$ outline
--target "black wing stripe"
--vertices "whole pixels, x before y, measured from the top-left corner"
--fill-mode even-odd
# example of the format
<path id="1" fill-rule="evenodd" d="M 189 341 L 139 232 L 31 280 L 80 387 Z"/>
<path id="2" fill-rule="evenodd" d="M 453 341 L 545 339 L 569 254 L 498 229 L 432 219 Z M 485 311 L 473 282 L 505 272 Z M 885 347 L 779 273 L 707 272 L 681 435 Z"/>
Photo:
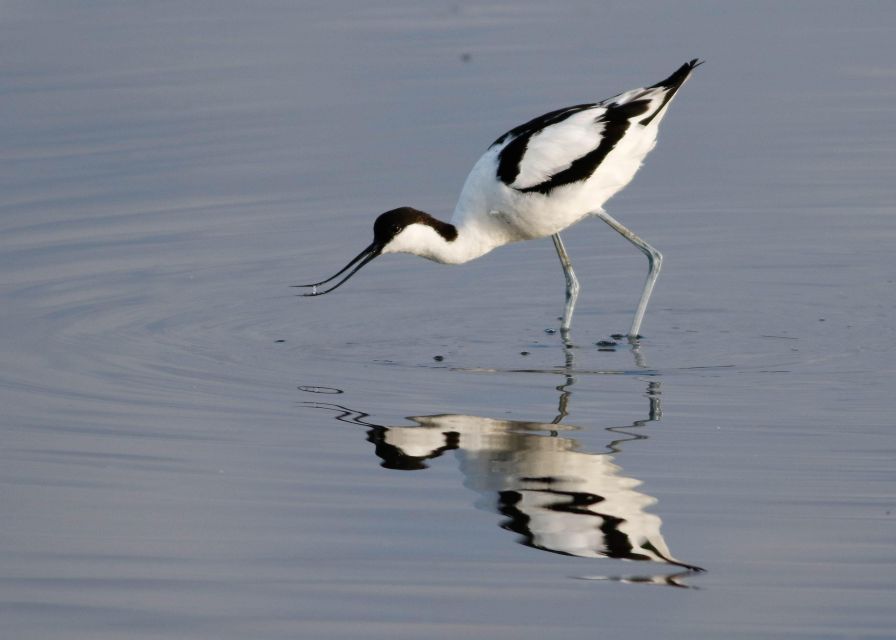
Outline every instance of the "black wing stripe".
<path id="1" fill-rule="evenodd" d="M 572 162 L 570 166 L 538 184 L 517 190 L 523 193 L 535 193 L 548 194 L 555 188 L 588 179 L 600 165 L 625 134 L 634 118 L 648 111 L 652 100 L 638 96 L 624 104 L 588 103 L 565 108 L 547 113 L 510 130 L 495 141 L 490 148 L 508 142 L 498 155 L 497 179 L 511 187 L 519 175 L 521 167 L 530 139 L 549 126 L 559 123 L 580 112 L 596 107 L 604 107 L 607 111 L 596 121 L 604 125 L 601 142 L 598 147 Z M 638 123 L 646 127 L 665 107 L 696 66 L 703 62 L 696 58 L 684 64 L 666 79 L 645 89 L 643 95 L 648 95 L 651 89 L 663 89 L 667 91 L 660 106 Z"/>
<path id="2" fill-rule="evenodd" d="M 505 184 L 509 186 L 514 182 L 519 174 L 521 162 L 526 150 L 529 141 L 533 136 L 547 127 L 560 122 L 586 109 L 593 108 L 596 104 L 590 103 L 565 108 L 550 112 L 542 115 L 514 128 L 497 139 L 491 146 L 493 147 L 510 139 L 510 142 L 500 151 L 497 172 L 497 177 Z"/>
<path id="3" fill-rule="evenodd" d="M 650 116 L 641 120 L 639 124 L 646 126 L 661 112 L 689 76 L 693 69 L 703 63 L 703 62 L 696 58 L 684 64 L 670 76 L 664 80 L 648 88 L 664 88 L 669 92 L 665 95 L 661 104 Z"/>
<path id="4" fill-rule="evenodd" d="M 587 180 L 594 172 L 625 134 L 629 126 L 631 119 L 644 113 L 650 106 L 650 100 L 638 100 L 628 103 L 607 107 L 607 111 L 596 121 L 604 124 L 601 141 L 596 148 L 572 162 L 569 167 L 553 175 L 545 181 L 530 187 L 517 190 L 523 193 L 540 193 L 546 195 L 556 188 L 577 182 Z"/>

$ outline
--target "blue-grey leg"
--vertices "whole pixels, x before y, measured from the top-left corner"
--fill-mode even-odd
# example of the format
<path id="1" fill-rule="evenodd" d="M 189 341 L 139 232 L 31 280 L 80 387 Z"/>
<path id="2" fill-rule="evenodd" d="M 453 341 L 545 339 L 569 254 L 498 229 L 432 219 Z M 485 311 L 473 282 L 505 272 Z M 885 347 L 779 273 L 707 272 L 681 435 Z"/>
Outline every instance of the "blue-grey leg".
<path id="1" fill-rule="evenodd" d="M 561 326 L 561 331 L 565 332 L 569 330 L 574 309 L 579 291 L 579 284 L 575 274 L 570 260 L 559 234 L 555 234 L 551 236 L 563 269 L 566 282 L 566 301 L 563 319 Z"/>
<path id="2" fill-rule="evenodd" d="M 649 268 L 645 284 L 629 333 L 630 338 L 638 336 L 647 305 L 662 265 L 662 254 L 608 214 L 602 211 L 592 213 L 601 219 L 642 251 L 648 258 Z"/>

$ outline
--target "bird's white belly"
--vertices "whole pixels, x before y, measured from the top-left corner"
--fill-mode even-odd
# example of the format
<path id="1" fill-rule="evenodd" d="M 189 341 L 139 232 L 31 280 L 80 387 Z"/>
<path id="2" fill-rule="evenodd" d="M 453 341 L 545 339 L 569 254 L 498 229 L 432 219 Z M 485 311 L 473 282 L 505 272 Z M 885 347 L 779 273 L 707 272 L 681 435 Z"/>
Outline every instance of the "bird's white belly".
<path id="1" fill-rule="evenodd" d="M 539 194 L 519 194 L 512 205 L 489 212 L 507 228 L 507 233 L 516 241 L 526 240 L 546 237 L 558 233 L 583 219 L 589 212 L 599 208 L 578 202 L 576 198 L 555 198 L 547 200 Z"/>

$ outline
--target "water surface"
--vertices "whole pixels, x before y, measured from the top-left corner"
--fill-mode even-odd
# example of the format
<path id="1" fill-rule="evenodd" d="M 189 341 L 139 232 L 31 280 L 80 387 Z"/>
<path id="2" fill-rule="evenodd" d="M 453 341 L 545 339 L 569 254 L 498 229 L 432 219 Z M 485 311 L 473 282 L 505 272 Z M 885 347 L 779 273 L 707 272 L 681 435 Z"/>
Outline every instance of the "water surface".
<path id="1" fill-rule="evenodd" d="M 11 2 L 3 5 L 0 146 L 0 489 L 5 514 L 0 529 L 0 627 L 4 638 L 575 638 L 602 635 L 677 638 L 890 637 L 895 620 L 893 356 L 896 131 L 892 126 L 896 10 L 884 3 L 610 4 L 308 3 L 53 6 Z M 566 240 L 583 287 L 569 345 L 553 332 L 564 301 L 562 275 L 550 241 L 511 246 L 454 269 L 399 255 L 381 258 L 333 296 L 298 300 L 287 285 L 329 274 L 368 244 L 374 215 L 407 204 L 447 216 L 470 165 L 499 133 L 537 114 L 657 81 L 695 55 L 707 59 L 676 100 L 644 170 L 607 208 L 667 256 L 639 343 L 601 349 L 594 344 L 628 327 L 646 267 L 642 255 L 598 222 L 583 222 Z"/>

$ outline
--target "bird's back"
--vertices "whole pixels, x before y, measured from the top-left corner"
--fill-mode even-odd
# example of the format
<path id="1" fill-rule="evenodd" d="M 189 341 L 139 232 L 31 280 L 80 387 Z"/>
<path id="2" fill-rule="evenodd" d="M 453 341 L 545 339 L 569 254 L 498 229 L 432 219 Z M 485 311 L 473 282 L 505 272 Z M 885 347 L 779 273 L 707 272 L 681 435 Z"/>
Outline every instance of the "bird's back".
<path id="1" fill-rule="evenodd" d="M 700 61 L 692 60 L 682 66 L 668 78 L 652 86 L 628 91 L 598 103 L 581 104 L 547 113 L 510 130 L 496 140 L 474 166 L 464 185 L 452 223 L 486 223 L 507 233 L 509 241 L 541 237 L 556 233 L 602 207 L 607 200 L 629 183 L 656 142 L 658 127 L 672 98 Z"/>

